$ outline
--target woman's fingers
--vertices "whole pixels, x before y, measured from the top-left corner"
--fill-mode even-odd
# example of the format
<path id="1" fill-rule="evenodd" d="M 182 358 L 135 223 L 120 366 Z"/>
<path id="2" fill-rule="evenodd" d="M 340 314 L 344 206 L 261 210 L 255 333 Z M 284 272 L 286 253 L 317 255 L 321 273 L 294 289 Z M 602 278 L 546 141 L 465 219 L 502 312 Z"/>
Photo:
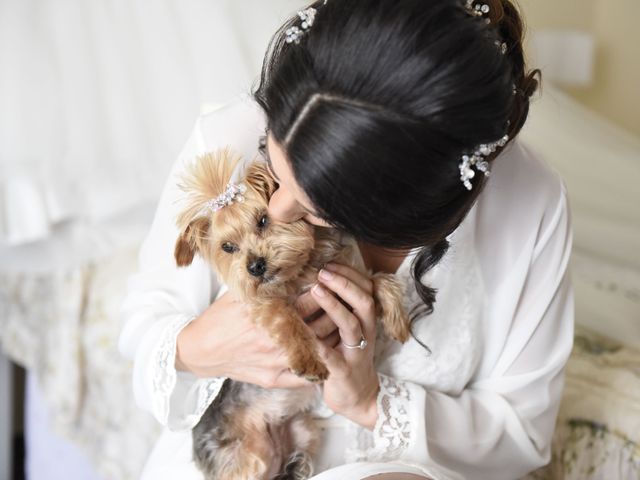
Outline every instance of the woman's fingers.
<path id="1" fill-rule="evenodd" d="M 357 270 L 351 267 L 345 265 L 334 263 L 330 263 L 325 265 L 324 269 L 334 273 L 336 273 L 350 280 L 364 291 L 370 294 L 373 292 L 373 284 L 370 278 Z"/>
<path id="2" fill-rule="evenodd" d="M 317 284 L 311 289 L 320 306 L 338 327 L 341 338 L 348 343 L 358 343 L 363 334 L 359 319 L 352 313 L 336 298 L 331 293 L 331 292 L 321 285 Z"/>
<path id="3" fill-rule="evenodd" d="M 357 283 L 339 273 L 324 269 L 319 272 L 318 278 L 324 286 L 334 292 L 343 300 L 351 306 L 355 315 L 366 323 L 364 326 L 368 331 L 375 325 L 371 325 L 375 322 L 375 303 L 371 293 L 363 288 Z M 325 308 L 323 303 L 315 290 L 317 286 L 312 289 L 321 307 L 332 317 L 331 313 Z M 334 306 L 333 302 L 329 302 L 330 305 Z"/>
<path id="4" fill-rule="evenodd" d="M 340 342 L 340 337 L 339 332 L 336 328 L 332 333 L 320 340 L 320 342 L 328 348 L 334 349 Z"/>
<path id="5" fill-rule="evenodd" d="M 298 297 L 296 301 L 295 306 L 297 310 L 305 321 L 309 321 L 316 317 L 320 315 L 321 310 L 316 299 L 312 296 L 310 292 L 305 292 Z"/>
<path id="6" fill-rule="evenodd" d="M 307 322 L 307 324 L 313 331 L 319 339 L 324 339 L 333 333 L 338 334 L 338 330 L 336 325 L 329 316 L 325 312 L 321 316 L 311 321 Z"/>

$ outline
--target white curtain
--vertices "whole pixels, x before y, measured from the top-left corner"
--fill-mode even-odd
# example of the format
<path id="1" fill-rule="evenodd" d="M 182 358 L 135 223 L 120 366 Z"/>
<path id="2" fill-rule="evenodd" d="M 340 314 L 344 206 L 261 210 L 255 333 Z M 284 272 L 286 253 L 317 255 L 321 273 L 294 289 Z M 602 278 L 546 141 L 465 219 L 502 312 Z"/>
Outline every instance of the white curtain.
<path id="1" fill-rule="evenodd" d="M 248 91 L 258 75 L 264 51 L 273 32 L 282 21 L 306 3 L 297 0 L 0 0 L 0 244 L 15 245 L 45 238 L 64 220 L 102 221 L 158 195 L 169 168 L 204 102 L 218 104 L 243 91 Z"/>

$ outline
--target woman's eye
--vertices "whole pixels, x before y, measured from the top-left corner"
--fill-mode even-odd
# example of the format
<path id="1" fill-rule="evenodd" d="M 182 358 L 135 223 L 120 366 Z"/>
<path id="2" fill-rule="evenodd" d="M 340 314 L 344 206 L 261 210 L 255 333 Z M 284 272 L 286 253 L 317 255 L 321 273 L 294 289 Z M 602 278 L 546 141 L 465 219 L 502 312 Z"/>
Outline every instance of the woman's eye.
<path id="1" fill-rule="evenodd" d="M 264 158 L 266 155 L 266 136 L 261 136 L 259 140 L 258 149 L 258 150 Z"/>
<path id="2" fill-rule="evenodd" d="M 265 229 L 268 224 L 269 223 L 267 215 L 264 215 L 259 218 L 258 223 L 257 225 L 260 230 Z"/>
<path id="3" fill-rule="evenodd" d="M 228 242 L 224 242 L 221 247 L 224 252 L 232 254 L 239 250 L 237 246 L 235 244 Z"/>

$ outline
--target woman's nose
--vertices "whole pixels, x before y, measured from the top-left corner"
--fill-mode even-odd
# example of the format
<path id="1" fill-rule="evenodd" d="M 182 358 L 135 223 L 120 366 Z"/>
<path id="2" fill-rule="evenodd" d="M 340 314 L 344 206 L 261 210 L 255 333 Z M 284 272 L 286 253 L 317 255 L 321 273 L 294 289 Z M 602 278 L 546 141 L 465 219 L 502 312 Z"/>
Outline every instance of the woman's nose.
<path id="1" fill-rule="evenodd" d="M 280 187 L 272 195 L 268 207 L 268 214 L 271 219 L 285 223 L 290 223 L 301 219 L 305 215 L 305 211 L 300 206 L 294 197 Z"/>

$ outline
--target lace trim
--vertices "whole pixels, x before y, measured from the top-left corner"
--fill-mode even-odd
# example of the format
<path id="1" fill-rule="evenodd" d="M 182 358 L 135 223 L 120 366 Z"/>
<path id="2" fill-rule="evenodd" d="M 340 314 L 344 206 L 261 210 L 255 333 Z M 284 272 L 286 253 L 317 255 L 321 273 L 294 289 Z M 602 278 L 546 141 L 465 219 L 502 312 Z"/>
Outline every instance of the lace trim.
<path id="1" fill-rule="evenodd" d="M 405 383 L 382 374 L 378 373 L 380 389 L 377 399 L 378 418 L 372 433 L 358 426 L 354 428 L 353 446 L 347 450 L 345 459 L 349 462 L 370 461 L 387 461 L 397 459 L 410 444 L 411 436 L 411 424 L 409 416 L 409 403 L 411 399 L 410 392 Z"/>
<path id="2" fill-rule="evenodd" d="M 380 391 L 377 398 L 378 418 L 373 431 L 374 443 L 377 447 L 376 450 L 384 450 L 383 454 L 385 458 L 396 458 L 408 447 L 411 436 L 411 425 L 408 410 L 408 405 L 411 399 L 410 392 L 405 383 L 379 373 Z"/>
<path id="3" fill-rule="evenodd" d="M 215 377 L 201 381 L 198 390 L 198 401 L 195 416 L 198 420 L 201 418 L 205 411 L 217 396 L 226 378 L 227 377 Z"/>
<path id="4" fill-rule="evenodd" d="M 175 387 L 176 381 L 176 376 L 175 361 L 177 336 L 181 329 L 197 317 L 193 316 L 191 317 L 181 317 L 170 323 L 164 330 L 160 344 L 155 354 L 155 361 L 153 379 L 153 386 L 154 394 L 158 394 L 167 399 Z"/>

